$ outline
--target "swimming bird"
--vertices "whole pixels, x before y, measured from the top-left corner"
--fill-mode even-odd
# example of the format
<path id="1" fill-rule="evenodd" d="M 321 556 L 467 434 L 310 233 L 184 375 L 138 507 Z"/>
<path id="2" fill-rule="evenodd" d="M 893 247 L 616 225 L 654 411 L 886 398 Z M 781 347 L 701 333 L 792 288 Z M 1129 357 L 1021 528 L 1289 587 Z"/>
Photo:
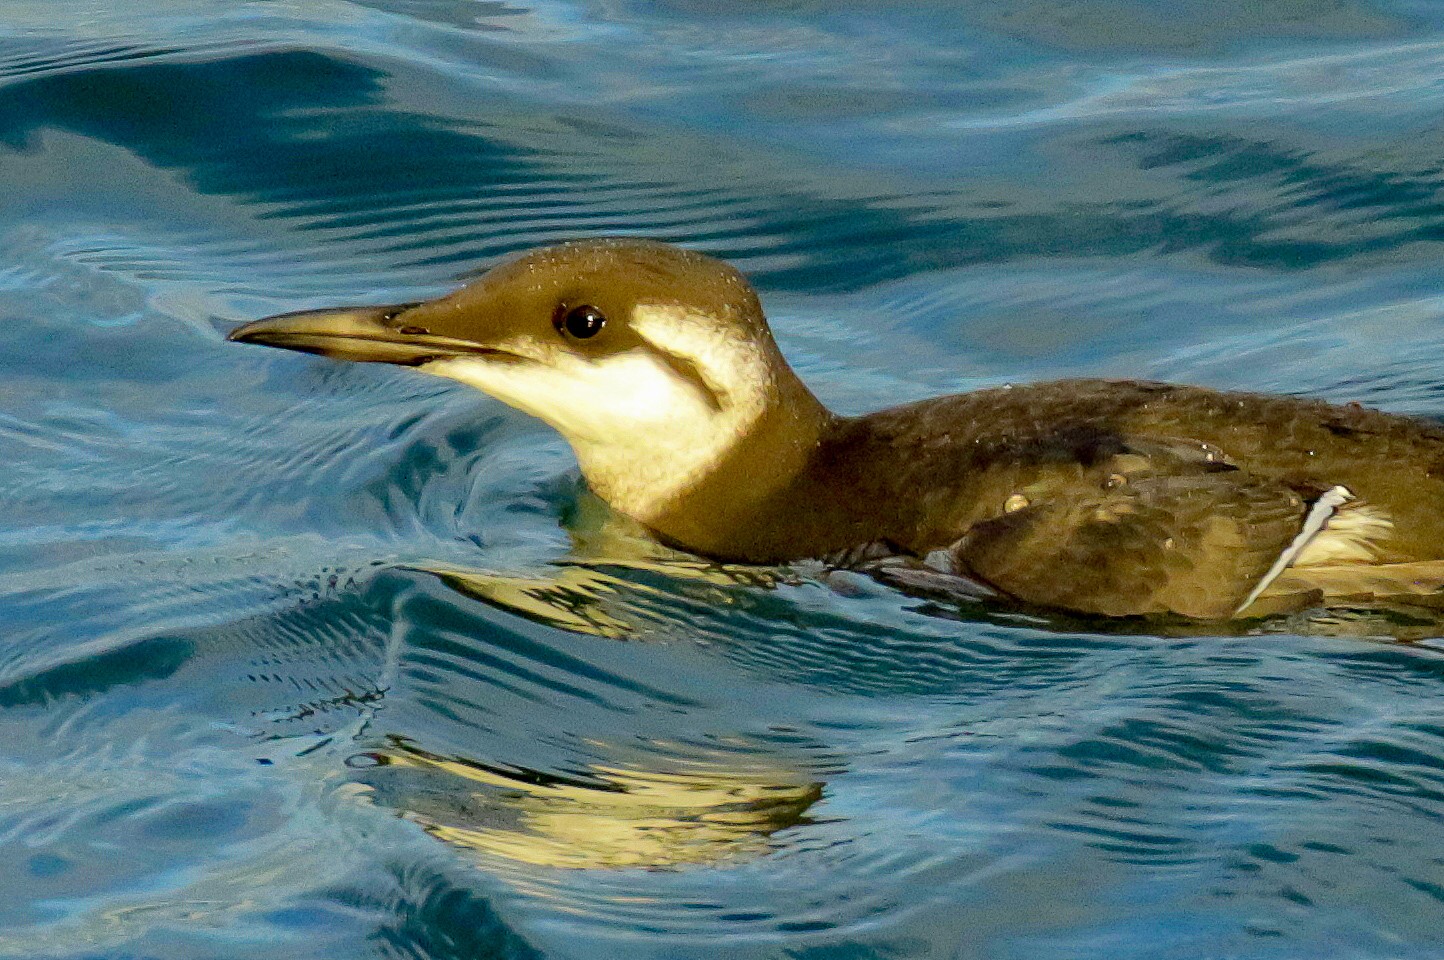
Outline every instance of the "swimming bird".
<path id="1" fill-rule="evenodd" d="M 615 510 L 640 522 L 664 543 L 708 558 L 761 565 L 814 558 L 842 568 L 896 564 L 924 575 L 977 582 L 1026 605 L 1104 616 L 1175 615 L 1206 620 L 1249 616 L 1279 605 L 1396 597 L 1427 604 L 1444 589 L 1444 427 L 1426 421 L 1316 400 L 1130 380 L 1065 380 L 943 396 L 850 418 L 830 412 L 791 369 L 772 336 L 756 292 L 739 271 L 722 261 L 662 242 L 604 238 L 551 245 L 504 261 L 449 295 L 425 302 L 290 313 L 243 324 L 229 339 L 353 360 L 402 364 L 472 386 L 550 424 L 572 445 L 587 485 Z"/>

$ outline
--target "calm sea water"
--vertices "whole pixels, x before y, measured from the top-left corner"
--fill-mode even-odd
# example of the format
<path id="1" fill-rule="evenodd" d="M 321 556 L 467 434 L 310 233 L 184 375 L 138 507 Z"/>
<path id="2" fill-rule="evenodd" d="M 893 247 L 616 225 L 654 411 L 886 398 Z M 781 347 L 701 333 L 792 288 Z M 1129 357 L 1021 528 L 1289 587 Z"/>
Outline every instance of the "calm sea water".
<path id="1" fill-rule="evenodd" d="M 858 582 L 835 590 L 799 574 L 623 563 L 562 442 L 540 425 L 465 389 L 395 368 L 350 365 L 222 342 L 234 322 L 286 309 L 428 297 L 494 256 L 559 238 L 622 233 L 668 238 L 733 259 L 757 280 L 785 351 L 825 401 L 851 412 L 945 391 L 1068 375 L 1132 375 L 1313 395 L 1444 417 L 1444 6 L 1425 0 L 973 0 L 967 3 L 644 0 L 98 1 L 2 0 L 0 36 L 0 955 L 31 958 L 959 958 L 1440 957 L 1444 945 L 1444 647 L 1379 639 L 1411 627 L 1361 615 L 1263 624 L 1240 635 L 1149 636 L 928 603 Z"/>

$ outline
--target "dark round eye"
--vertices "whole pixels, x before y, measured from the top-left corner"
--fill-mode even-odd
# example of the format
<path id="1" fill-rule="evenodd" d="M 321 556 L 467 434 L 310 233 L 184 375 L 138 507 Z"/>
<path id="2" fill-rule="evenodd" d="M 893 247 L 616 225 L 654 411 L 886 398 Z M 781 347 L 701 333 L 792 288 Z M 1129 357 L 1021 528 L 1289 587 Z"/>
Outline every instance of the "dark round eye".
<path id="1" fill-rule="evenodd" d="M 600 333 L 606 323 L 606 318 L 599 309 L 589 305 L 580 305 L 569 309 L 559 310 L 554 322 L 558 330 L 568 336 L 577 339 L 588 339 Z"/>

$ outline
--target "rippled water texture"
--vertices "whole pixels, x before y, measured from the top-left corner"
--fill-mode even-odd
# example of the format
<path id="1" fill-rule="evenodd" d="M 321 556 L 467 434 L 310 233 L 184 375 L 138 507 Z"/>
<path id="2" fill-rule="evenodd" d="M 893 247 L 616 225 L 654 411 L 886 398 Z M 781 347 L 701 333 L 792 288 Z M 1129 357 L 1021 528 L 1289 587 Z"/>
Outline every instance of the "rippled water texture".
<path id="1" fill-rule="evenodd" d="M 923 602 L 862 582 L 825 586 L 803 573 L 653 562 L 614 535 L 555 435 L 484 397 L 405 371 L 225 344 L 234 322 L 286 309 L 428 297 L 494 256 L 554 239 L 616 232 L 664 237 L 731 258 L 757 279 L 785 350 L 823 398 L 845 412 L 980 385 L 1071 375 L 1136 375 L 1313 395 L 1444 417 L 1444 11 L 1426 0 L 977 0 L 964 4 L 799 0 L 403 0 L 119 3 L 0 0 L 0 956 L 34 958 L 719 958 L 1438 957 L 1444 949 L 1444 647 L 1382 640 L 1411 624 L 1343 611 L 1329 622 L 1273 621 L 1236 636 L 1156 636 Z"/>

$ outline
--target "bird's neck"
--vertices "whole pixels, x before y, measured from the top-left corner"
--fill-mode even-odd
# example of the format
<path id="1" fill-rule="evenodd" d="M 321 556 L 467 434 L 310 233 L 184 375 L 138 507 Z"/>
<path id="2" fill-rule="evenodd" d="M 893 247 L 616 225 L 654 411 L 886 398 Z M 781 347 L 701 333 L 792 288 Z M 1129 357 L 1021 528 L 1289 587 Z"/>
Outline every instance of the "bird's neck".
<path id="1" fill-rule="evenodd" d="M 688 550 L 722 558 L 751 559 L 754 551 L 737 548 L 760 534 L 774 505 L 810 466 L 824 437 L 837 420 L 788 367 L 779 363 L 753 382 L 764 385 L 765 393 L 749 400 L 729 397 L 728 405 L 711 419 L 705 432 L 679 428 L 671 438 L 652 438 L 645 449 L 577 449 L 580 464 L 591 488 L 615 509 L 645 524 L 668 542 Z"/>

